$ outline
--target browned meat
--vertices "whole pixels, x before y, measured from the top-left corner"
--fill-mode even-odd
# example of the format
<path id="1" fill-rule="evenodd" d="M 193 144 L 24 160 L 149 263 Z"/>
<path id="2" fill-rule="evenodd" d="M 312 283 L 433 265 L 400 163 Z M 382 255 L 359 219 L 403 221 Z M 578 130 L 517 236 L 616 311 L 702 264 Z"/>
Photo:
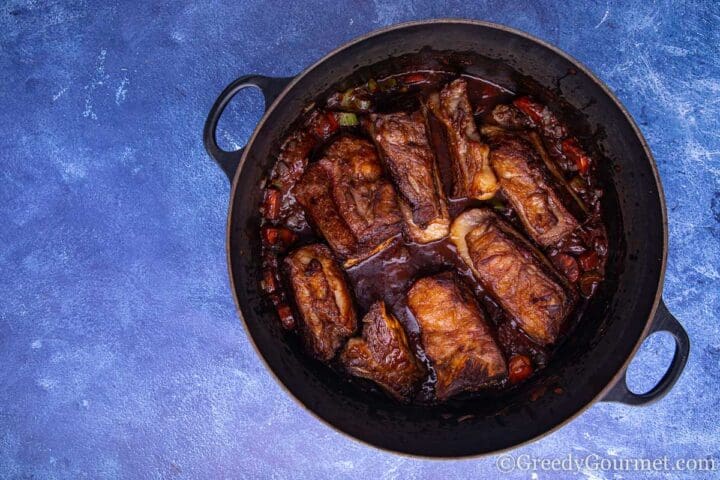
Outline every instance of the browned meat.
<path id="1" fill-rule="evenodd" d="M 498 104 L 492 111 L 490 117 L 495 124 L 506 129 L 526 129 L 531 127 L 532 123 L 528 117 L 525 114 L 512 104 Z"/>
<path id="2" fill-rule="evenodd" d="M 272 208 L 272 212 L 264 211 L 266 218 L 275 221 L 282 220 L 285 225 L 295 230 L 303 230 L 307 225 L 303 209 L 298 204 L 294 195 L 289 194 L 304 173 L 311 151 L 333 134 L 338 127 L 337 122 L 333 114 L 320 111 L 314 109 L 304 114 L 301 119 L 302 127 L 293 131 L 285 140 L 282 145 L 275 164 L 269 176 L 269 183 L 273 185 L 270 191 Z"/>
<path id="3" fill-rule="evenodd" d="M 427 243 L 444 237 L 448 234 L 450 221 L 445 194 L 439 177 L 437 163 L 433 151 L 430 147 L 427 135 L 424 115 L 420 110 L 413 113 L 396 113 L 380 115 L 371 115 L 368 125 L 370 132 L 380 151 L 382 159 L 400 193 L 400 209 L 405 220 L 410 238 L 419 243 Z"/>
<path id="4" fill-rule="evenodd" d="M 474 120 L 472 107 L 468 98 L 466 81 L 461 78 L 450 83 L 437 94 L 431 95 L 427 105 L 434 114 L 444 125 L 451 154 L 454 181 L 453 196 L 457 198 L 474 198 L 482 200 L 492 198 L 499 187 L 498 183 L 489 161 L 489 148 L 481 140 Z"/>
<path id="5" fill-rule="evenodd" d="M 501 188 L 505 196 L 514 208 L 528 233 L 539 245 L 545 247 L 555 244 L 567 236 L 578 226 L 578 222 L 562 203 L 558 195 L 550 185 L 543 171 L 542 160 L 531 144 L 521 137 L 494 127 L 485 127 L 482 132 L 489 137 L 491 149 L 490 158 L 492 166 L 498 176 Z"/>
<path id="6" fill-rule="evenodd" d="M 543 162 L 545 166 L 561 189 L 556 191 L 556 193 L 564 192 L 565 197 L 568 201 L 562 204 L 573 211 L 578 215 L 574 218 L 584 218 L 590 213 L 585 203 L 577 194 L 565 178 L 557 162 L 550 157 L 541 137 L 535 130 L 527 132 L 527 139 L 533 146 L 536 152 Z"/>
<path id="7" fill-rule="evenodd" d="M 339 212 L 332 197 L 330 178 L 325 168 L 320 163 L 314 163 L 307 168 L 305 173 L 294 189 L 298 201 L 305 210 L 310 220 L 323 235 L 334 251 L 344 258 L 350 257 L 358 250 L 357 240 Z"/>
<path id="8" fill-rule="evenodd" d="M 346 222 L 360 243 L 376 245 L 388 237 L 399 233 L 402 220 L 398 208 L 396 195 L 393 186 L 383 175 L 383 170 L 373 145 L 369 141 L 351 137 L 342 137 L 330 146 L 320 161 L 329 173 L 333 189 L 333 197 Z"/>
<path id="9" fill-rule="evenodd" d="M 451 228 L 451 238 L 460 256 L 472 270 L 479 282 L 517 322 L 524 332 L 537 342 L 544 345 L 554 343 L 562 325 L 573 304 L 574 298 L 560 283 L 560 276 L 552 271 L 546 260 L 541 259 L 538 252 L 532 250 L 510 226 L 489 210 L 476 209 L 465 212 L 456 218 Z"/>
<path id="10" fill-rule="evenodd" d="M 340 359 L 342 363 L 351 374 L 374 381 L 379 385 L 389 394 L 398 400 L 405 401 L 409 399 L 419 381 L 424 375 L 424 370 L 410 349 L 405 332 L 396 318 L 387 312 L 384 302 L 380 301 L 373 304 L 369 311 L 362 320 L 363 326 L 362 337 L 350 339 L 341 354 Z"/>
<path id="11" fill-rule="evenodd" d="M 300 315 L 299 330 L 308 351 L 317 359 L 325 361 L 330 360 L 346 339 L 354 333 L 357 327 L 357 321 L 353 303 L 343 273 L 335 263 L 328 248 L 320 243 L 298 248 L 285 259 L 285 264 Z"/>
<path id="12" fill-rule="evenodd" d="M 330 145 L 321 159 L 307 168 L 306 172 L 295 189 L 296 196 L 313 223 L 335 251 L 346 260 L 346 267 L 354 264 L 385 246 L 390 238 L 398 234 L 401 228 L 401 218 L 394 189 L 391 183 L 383 177 L 382 167 L 372 144 L 365 140 L 348 136 L 343 136 Z"/>
<path id="13" fill-rule="evenodd" d="M 420 325 L 421 339 L 426 355 L 433 365 L 437 376 L 435 389 L 437 398 L 443 400 L 462 391 L 476 391 L 495 381 L 502 379 L 507 373 L 505 361 L 501 352 L 479 307 L 469 291 L 458 283 L 458 279 L 450 273 L 446 273 L 420 279 L 412 286 L 408 293 L 407 304 Z"/>

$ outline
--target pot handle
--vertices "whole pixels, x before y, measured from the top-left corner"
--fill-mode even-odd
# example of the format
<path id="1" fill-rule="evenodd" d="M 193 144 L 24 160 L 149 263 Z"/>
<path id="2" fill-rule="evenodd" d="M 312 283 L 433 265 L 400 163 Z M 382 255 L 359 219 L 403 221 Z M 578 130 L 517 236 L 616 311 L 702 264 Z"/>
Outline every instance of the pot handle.
<path id="1" fill-rule="evenodd" d="M 622 377 L 612 388 L 602 401 L 623 403 L 629 405 L 647 405 L 664 397 L 672 388 L 681 375 L 689 356 L 690 344 L 688 334 L 678 321 L 669 311 L 661 299 L 648 335 L 660 331 L 666 331 L 674 337 L 675 343 L 675 350 L 670 366 L 658 384 L 649 391 L 642 394 L 633 393 L 627 386 L 626 380 L 627 370 L 623 373 Z"/>
<path id="2" fill-rule="evenodd" d="M 209 113 L 204 127 L 203 138 L 205 148 L 208 153 L 219 165 L 232 183 L 234 176 L 245 147 L 238 150 L 230 152 L 221 149 L 217 143 L 216 133 L 219 120 L 224 110 L 234 95 L 245 88 L 252 87 L 259 88 L 265 97 L 265 112 L 280 93 L 293 78 L 271 77 L 259 75 L 246 75 L 235 80 L 226 87 L 216 100 Z"/>

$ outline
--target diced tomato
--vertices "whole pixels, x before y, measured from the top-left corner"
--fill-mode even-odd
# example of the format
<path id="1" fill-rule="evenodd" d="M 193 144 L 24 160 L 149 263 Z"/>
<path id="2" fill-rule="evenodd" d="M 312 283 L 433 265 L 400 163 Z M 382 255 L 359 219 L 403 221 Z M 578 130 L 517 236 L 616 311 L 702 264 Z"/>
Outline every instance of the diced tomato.
<path id="1" fill-rule="evenodd" d="M 279 232 L 277 228 L 269 227 L 264 227 L 262 230 L 262 236 L 266 244 L 271 246 L 277 244 L 278 236 Z"/>
<path id="2" fill-rule="evenodd" d="M 533 122 L 535 127 L 539 128 L 544 137 L 557 141 L 567 137 L 567 129 L 560 121 L 556 115 L 546 106 L 527 97 L 520 97 L 513 101 L 513 104 L 526 115 Z"/>
<path id="3" fill-rule="evenodd" d="M 599 262 L 599 258 L 596 251 L 592 250 L 583 254 L 578 257 L 579 264 L 583 271 L 588 271 L 592 270 L 596 268 Z"/>
<path id="4" fill-rule="evenodd" d="M 491 84 L 487 84 L 483 83 L 481 88 L 482 93 L 481 98 L 484 99 L 497 97 L 502 91 L 498 87 Z"/>
<path id="5" fill-rule="evenodd" d="M 280 228 L 280 238 L 285 247 L 292 245 L 297 239 L 297 235 L 292 231 L 286 228 Z"/>
<path id="6" fill-rule="evenodd" d="M 339 127 L 337 120 L 332 112 L 330 112 L 323 114 L 319 115 L 315 122 L 314 126 L 314 130 L 317 137 L 321 139 L 325 139 L 335 132 Z"/>
<path id="7" fill-rule="evenodd" d="M 332 131 L 333 131 L 337 130 L 339 126 L 334 112 L 328 112 L 326 115 L 327 120 L 330 125 Z"/>
<path id="8" fill-rule="evenodd" d="M 576 282 L 579 277 L 580 272 L 576 260 L 572 256 L 565 254 L 559 254 L 551 258 L 558 269 L 562 271 L 570 282 Z"/>
<path id="9" fill-rule="evenodd" d="M 281 204 L 281 194 L 279 190 L 272 188 L 266 190 L 264 203 L 263 210 L 265 218 L 271 220 L 275 220 L 279 217 Z"/>
<path id="10" fill-rule="evenodd" d="M 405 75 L 403 78 L 403 83 L 408 84 L 412 84 L 425 82 L 427 79 L 427 75 L 423 73 L 410 73 L 412 74 Z"/>
<path id="11" fill-rule="evenodd" d="M 532 363 L 529 357 L 525 355 L 515 355 L 510 359 L 509 366 L 509 380 L 511 384 L 516 384 L 523 381 L 529 377 L 533 371 Z"/>
<path id="12" fill-rule="evenodd" d="M 590 162 L 590 158 L 588 157 L 574 138 L 567 138 L 561 143 L 563 155 L 565 155 L 574 162 L 580 174 L 586 174 L 589 168 Z"/>
<path id="13" fill-rule="evenodd" d="M 538 125 L 542 123 L 544 106 L 539 103 L 532 101 L 528 96 L 516 98 L 513 102 L 514 105 L 529 117 L 530 117 L 533 122 Z"/>

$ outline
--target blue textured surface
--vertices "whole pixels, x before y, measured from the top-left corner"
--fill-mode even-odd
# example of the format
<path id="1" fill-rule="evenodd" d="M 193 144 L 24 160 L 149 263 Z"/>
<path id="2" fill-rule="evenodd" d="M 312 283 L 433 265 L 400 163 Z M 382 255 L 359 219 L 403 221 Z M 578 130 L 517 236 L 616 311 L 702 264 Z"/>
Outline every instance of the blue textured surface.
<path id="1" fill-rule="evenodd" d="M 0 7 L 0 127 L 2 150 L 0 187 L 0 477 L 70 478 L 129 477 L 170 478 L 263 476 L 268 477 L 447 478 L 491 478 L 498 474 L 494 458 L 447 463 L 406 458 L 374 450 L 334 432 L 300 408 L 273 380 L 252 349 L 235 312 L 225 267 L 224 234 L 229 185 L 221 171 L 208 159 L 200 142 L 203 122 L 211 103 L 226 83 L 243 73 L 291 76 L 347 40 L 381 26 L 412 19 L 451 16 L 484 19 L 523 29 L 564 49 L 594 70 L 617 94 L 636 119 L 656 155 L 669 207 L 670 251 L 664 299 L 690 333 L 694 348 L 683 376 L 667 398 L 645 409 L 600 403 L 560 431 L 513 453 L 550 457 L 595 453 L 609 457 L 720 457 L 720 132 L 720 5 L 716 2 L 572 2 L 561 6 L 548 2 L 361 2 L 338 0 L 305 6 L 305 2 L 108 2 L 93 0 L 69 2 L 5 0 Z M 221 136 L 225 145 L 242 145 L 263 108 L 258 94 L 242 94 L 225 120 Z M 672 343 L 656 335 L 646 343 L 630 372 L 635 387 L 648 388 L 668 361 Z M 613 478 L 613 472 L 579 472 L 589 478 Z"/>

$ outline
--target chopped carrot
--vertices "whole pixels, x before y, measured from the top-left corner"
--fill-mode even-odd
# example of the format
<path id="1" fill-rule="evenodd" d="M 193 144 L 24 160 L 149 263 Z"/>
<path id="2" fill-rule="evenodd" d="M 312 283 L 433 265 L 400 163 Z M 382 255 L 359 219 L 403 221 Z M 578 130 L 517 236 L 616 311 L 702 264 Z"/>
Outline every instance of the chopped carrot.
<path id="1" fill-rule="evenodd" d="M 570 160 L 574 161 L 575 164 L 579 173 L 583 175 L 587 173 L 590 163 L 590 158 L 588 157 L 574 138 L 566 138 L 561 145 L 563 154 L 567 156 Z"/>
<path id="2" fill-rule="evenodd" d="M 323 114 L 319 115 L 315 121 L 314 128 L 316 136 L 322 140 L 326 139 L 328 137 L 338 129 L 339 127 L 337 120 L 332 112 L 330 112 Z"/>
<path id="3" fill-rule="evenodd" d="M 274 246 L 288 247 L 296 241 L 297 235 L 292 231 L 284 227 L 264 227 L 262 231 L 263 238 L 267 245 Z"/>
<path id="4" fill-rule="evenodd" d="M 281 193 L 277 189 L 271 188 L 267 188 L 265 195 L 265 200 L 263 209 L 265 217 L 269 220 L 275 220 L 279 217 L 281 205 Z"/>

